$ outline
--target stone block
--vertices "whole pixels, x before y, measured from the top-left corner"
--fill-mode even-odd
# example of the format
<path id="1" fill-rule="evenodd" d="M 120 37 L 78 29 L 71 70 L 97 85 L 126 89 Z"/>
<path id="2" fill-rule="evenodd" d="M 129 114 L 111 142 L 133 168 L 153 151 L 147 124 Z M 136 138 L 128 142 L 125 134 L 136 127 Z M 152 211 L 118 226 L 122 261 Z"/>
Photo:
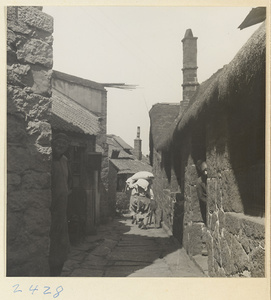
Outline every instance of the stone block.
<path id="1" fill-rule="evenodd" d="M 51 99 L 37 94 L 28 94 L 27 88 L 23 89 L 16 87 L 15 88 L 9 85 L 8 88 L 7 102 L 8 106 L 8 114 L 15 114 L 19 117 L 20 113 L 24 118 L 31 118 L 35 119 L 39 118 L 48 120 L 49 119 L 51 104 Z"/>
<path id="2" fill-rule="evenodd" d="M 12 30 L 8 29 L 7 29 L 7 45 L 11 47 L 15 47 L 16 45 L 16 35 Z"/>
<path id="3" fill-rule="evenodd" d="M 14 6 L 8 6 L 7 9 L 7 19 L 8 21 L 12 21 L 16 20 L 17 16 L 17 13 L 18 7 Z"/>
<path id="4" fill-rule="evenodd" d="M 17 58 L 16 52 L 9 46 L 7 46 L 7 65 L 10 65 L 18 63 Z"/>
<path id="5" fill-rule="evenodd" d="M 22 7 L 22 6 L 18 8 L 18 20 L 31 26 L 31 27 L 35 27 L 48 32 L 52 33 L 53 31 L 53 18 L 45 13 L 33 7 L 26 7 L 28 6 Z"/>
<path id="6" fill-rule="evenodd" d="M 7 184 L 10 185 L 20 185 L 21 183 L 21 176 L 20 176 L 15 173 L 10 173 L 8 174 L 7 175 Z"/>
<path id="7" fill-rule="evenodd" d="M 51 84 L 52 70 L 46 70 L 38 66 L 32 66 L 31 68 L 31 72 L 33 79 L 33 84 L 31 87 L 32 92 L 38 94 L 45 96 L 51 96 Z"/>
<path id="8" fill-rule="evenodd" d="M 231 213 L 225 213 L 225 229 L 229 232 L 236 235 L 240 234 L 242 222 L 241 214 Z"/>
<path id="9" fill-rule="evenodd" d="M 246 253 L 249 254 L 250 250 L 250 243 L 249 239 L 245 236 L 243 234 L 239 239 L 240 242 Z"/>
<path id="10" fill-rule="evenodd" d="M 44 147 L 50 147 L 51 145 L 51 140 L 52 136 L 51 125 L 49 123 L 45 122 L 40 122 L 40 131 L 41 133 L 38 138 L 37 141 L 38 144 Z"/>
<path id="11" fill-rule="evenodd" d="M 217 194 L 217 183 L 216 179 L 209 179 L 207 183 L 207 195 L 208 209 L 210 213 L 214 212 L 216 210 Z"/>
<path id="12" fill-rule="evenodd" d="M 192 187 L 194 186 L 191 187 L 190 184 L 185 183 L 185 187 L 184 194 L 186 198 L 190 198 L 191 196 L 191 188 L 194 188 Z"/>
<path id="13" fill-rule="evenodd" d="M 213 239 L 211 234 L 210 231 L 207 231 L 206 236 L 206 244 L 208 255 L 208 267 L 209 273 L 213 268 L 213 262 L 214 258 L 213 249 Z"/>
<path id="14" fill-rule="evenodd" d="M 250 238 L 260 240 L 265 238 L 265 228 L 264 219 L 260 218 L 256 218 L 248 217 L 246 215 L 242 221 L 242 227 L 244 235 L 245 235 Z"/>
<path id="15" fill-rule="evenodd" d="M 221 258 L 222 266 L 224 269 L 227 276 L 229 276 L 234 273 L 234 269 L 233 262 L 231 258 L 231 252 L 230 248 L 225 239 L 222 239 L 221 242 Z"/>
<path id="16" fill-rule="evenodd" d="M 10 146 L 8 147 L 7 156 L 7 169 L 9 172 L 13 172 L 19 174 L 23 172 L 24 171 L 29 169 L 33 159 L 26 148 Z"/>
<path id="17" fill-rule="evenodd" d="M 8 83 L 16 86 L 23 87 L 30 87 L 31 92 L 42 95 L 51 97 L 51 83 L 52 71 L 41 68 L 43 67 L 32 65 L 33 66 L 25 65 L 15 64 L 7 67 L 7 79 Z M 24 94 L 25 92 L 22 91 L 20 96 L 17 94 L 14 99 L 22 98 L 22 106 L 26 102 L 24 102 L 28 95 Z"/>
<path id="18" fill-rule="evenodd" d="M 221 235 L 222 231 L 225 227 L 225 213 L 221 210 L 218 211 L 218 215 L 219 225 L 220 233 Z"/>
<path id="19" fill-rule="evenodd" d="M 53 51 L 52 46 L 43 41 L 36 39 L 25 40 L 27 41 L 24 43 L 17 43 L 17 57 L 20 62 L 25 63 L 35 64 L 39 64 L 48 68 L 52 68 L 53 62 Z"/>
<path id="20" fill-rule="evenodd" d="M 10 66 L 8 64 L 7 69 L 7 80 L 8 84 L 12 84 L 13 85 L 22 87 L 29 86 L 31 83 L 30 70 L 30 66 L 28 65 L 14 64 Z"/>
<path id="21" fill-rule="evenodd" d="M 51 177 L 50 173 L 46 172 L 41 173 L 39 172 L 28 170 L 22 177 L 22 189 L 28 190 L 31 189 L 49 189 L 50 187 L 50 181 Z"/>
<path id="22" fill-rule="evenodd" d="M 226 277 L 226 273 L 224 269 L 223 268 L 219 268 L 217 276 L 220 277 Z"/>
<path id="23" fill-rule="evenodd" d="M 7 207 L 9 213 L 24 212 L 29 206 L 30 208 L 42 211 L 49 209 L 51 202 L 51 190 L 47 189 L 49 190 L 28 190 L 14 191 L 9 193 L 8 196 Z"/>
<path id="24" fill-rule="evenodd" d="M 265 252 L 263 248 L 259 247 L 260 248 L 255 249 L 251 255 L 250 256 L 250 261 L 252 261 L 251 272 L 251 276 L 254 277 L 264 277 L 265 275 Z"/>
<path id="25" fill-rule="evenodd" d="M 25 145 L 27 141 L 27 134 L 25 128 L 26 125 L 24 120 L 22 120 L 18 118 L 13 115 L 8 115 L 7 120 L 7 139 L 8 143 L 20 143 L 21 145 Z"/>
<path id="26" fill-rule="evenodd" d="M 40 237 L 48 236 L 49 234 L 50 225 L 51 221 L 51 217 L 49 209 L 37 209 L 32 207 L 26 210 L 25 210 L 24 214 L 25 232 L 26 232 L 32 236 L 33 235 Z M 37 246 L 37 245 L 33 245 L 33 252 L 37 251 L 35 250 Z"/>
<path id="27" fill-rule="evenodd" d="M 18 7 L 14 7 L 10 6 L 7 8 L 7 28 L 13 31 L 17 34 L 29 35 L 32 31 L 31 28 L 28 27 L 27 24 L 17 19 L 18 11 Z"/>
<path id="28" fill-rule="evenodd" d="M 202 224 L 192 224 L 192 226 L 185 227 L 188 229 L 189 227 L 189 232 L 188 230 L 189 235 L 188 242 L 188 246 L 186 250 L 188 251 L 189 255 L 194 255 L 201 254 L 202 248 Z"/>
<path id="29" fill-rule="evenodd" d="M 199 200 L 197 194 L 196 188 L 191 188 L 191 203 L 192 217 L 192 221 L 195 222 L 203 222 L 202 215 L 201 213 Z"/>
<path id="30" fill-rule="evenodd" d="M 218 215 L 215 211 L 212 215 L 211 220 L 210 219 L 211 223 L 211 224 L 210 226 L 212 231 L 214 231 L 216 227 L 216 226 L 218 223 Z"/>
<path id="31" fill-rule="evenodd" d="M 214 258 L 216 262 L 219 266 L 220 268 L 222 264 L 221 261 L 221 251 L 220 240 L 218 239 L 213 239 L 213 252 Z"/>
<path id="32" fill-rule="evenodd" d="M 24 227 L 24 225 L 23 214 L 19 211 L 11 212 L 13 211 L 9 210 L 8 211 L 7 217 L 8 215 L 7 222 L 7 242 L 8 246 L 13 245 L 13 243 L 19 235 L 20 237 L 21 231 Z M 16 249 L 16 247 L 18 245 L 14 245 Z"/>
<path id="33" fill-rule="evenodd" d="M 230 247 L 231 253 L 231 259 L 235 267 L 237 273 L 241 272 L 245 271 L 244 270 L 249 268 L 249 260 L 248 256 L 244 250 L 242 246 L 235 237 L 232 236 L 231 249 Z"/>

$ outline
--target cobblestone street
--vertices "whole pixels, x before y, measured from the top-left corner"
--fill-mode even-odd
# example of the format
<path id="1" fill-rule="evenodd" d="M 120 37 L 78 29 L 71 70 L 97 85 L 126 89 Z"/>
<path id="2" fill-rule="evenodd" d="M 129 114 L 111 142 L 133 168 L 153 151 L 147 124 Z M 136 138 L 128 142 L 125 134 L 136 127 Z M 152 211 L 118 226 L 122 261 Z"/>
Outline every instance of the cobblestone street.
<path id="1" fill-rule="evenodd" d="M 204 277 L 206 276 L 194 263 L 188 256 L 184 249 L 180 249 L 176 242 L 170 237 L 165 232 L 161 227 L 156 229 L 152 226 L 146 230 L 141 229 L 135 225 L 131 225 L 131 218 L 116 219 L 104 225 L 100 225 L 96 235 L 87 236 L 83 242 L 76 246 L 72 246 L 69 258 L 66 262 L 63 269 L 62 276 L 77 277 Z"/>

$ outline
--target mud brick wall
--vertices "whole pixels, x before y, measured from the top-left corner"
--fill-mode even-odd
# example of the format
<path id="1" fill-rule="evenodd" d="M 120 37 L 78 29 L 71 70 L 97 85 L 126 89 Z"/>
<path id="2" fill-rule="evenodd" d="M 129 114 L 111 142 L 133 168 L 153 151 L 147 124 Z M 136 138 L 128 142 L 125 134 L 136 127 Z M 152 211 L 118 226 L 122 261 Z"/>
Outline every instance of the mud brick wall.
<path id="1" fill-rule="evenodd" d="M 264 235 L 265 233 L 264 218 L 260 217 L 248 216 L 245 212 L 246 198 L 246 194 L 242 194 L 242 184 L 249 188 L 246 177 L 239 177 L 237 181 L 238 172 L 234 170 L 229 149 L 229 145 L 230 141 L 226 117 L 221 117 L 219 121 L 220 126 L 215 126 L 211 119 L 207 127 L 207 150 L 208 180 L 208 223 L 207 238 L 209 276 L 230 276 L 259 277 L 264 276 L 265 239 Z M 239 152 L 235 149 L 235 154 Z"/>
<path id="2" fill-rule="evenodd" d="M 48 276 L 48 257 L 50 218 L 51 187 L 50 183 L 51 161 L 51 128 L 49 121 L 51 86 L 51 79 L 53 60 L 52 38 L 53 26 L 53 18 L 41 11 L 41 7 L 7 7 L 7 14 L 7 141 L 7 182 L 8 186 L 7 205 L 7 276 Z"/>

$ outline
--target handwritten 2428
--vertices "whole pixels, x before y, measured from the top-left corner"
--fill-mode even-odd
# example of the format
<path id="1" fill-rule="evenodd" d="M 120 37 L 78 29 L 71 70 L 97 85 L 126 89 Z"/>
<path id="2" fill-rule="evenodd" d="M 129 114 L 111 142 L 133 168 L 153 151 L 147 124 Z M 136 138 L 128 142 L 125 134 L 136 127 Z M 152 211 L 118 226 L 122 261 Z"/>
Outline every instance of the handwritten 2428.
<path id="1" fill-rule="evenodd" d="M 54 297 L 52 298 L 57 298 L 61 293 L 63 291 L 63 287 L 62 286 L 58 286 L 52 293 L 51 288 L 50 286 L 43 286 L 43 288 L 39 288 L 37 284 L 35 287 L 32 284 L 27 291 L 33 295 L 35 294 L 33 293 L 43 292 L 44 295 L 50 295 L 50 294 Z M 16 284 L 12 286 L 13 288 L 13 293 L 22 293 L 26 291 L 22 289 L 21 289 L 19 284 Z"/>

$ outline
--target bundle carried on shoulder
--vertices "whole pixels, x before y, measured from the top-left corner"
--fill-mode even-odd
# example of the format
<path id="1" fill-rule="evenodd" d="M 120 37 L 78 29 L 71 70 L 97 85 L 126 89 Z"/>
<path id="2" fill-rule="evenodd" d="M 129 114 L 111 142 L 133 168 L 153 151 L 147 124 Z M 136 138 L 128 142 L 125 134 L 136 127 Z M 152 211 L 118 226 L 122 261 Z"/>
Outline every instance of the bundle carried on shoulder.
<path id="1" fill-rule="evenodd" d="M 132 179 L 136 181 L 136 180 L 141 179 L 149 180 L 150 179 L 154 179 L 154 175 L 150 172 L 146 171 L 141 171 L 136 173 L 131 177 L 130 178 Z"/>

